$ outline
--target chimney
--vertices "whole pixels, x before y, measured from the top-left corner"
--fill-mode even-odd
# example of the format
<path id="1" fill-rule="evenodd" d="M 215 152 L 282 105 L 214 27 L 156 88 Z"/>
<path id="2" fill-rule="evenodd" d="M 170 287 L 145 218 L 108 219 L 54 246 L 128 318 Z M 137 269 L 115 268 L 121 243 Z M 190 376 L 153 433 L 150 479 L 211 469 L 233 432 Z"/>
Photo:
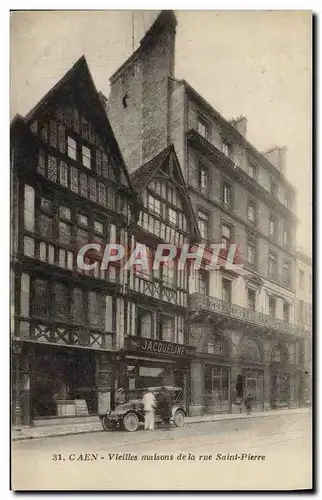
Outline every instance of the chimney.
<path id="1" fill-rule="evenodd" d="M 280 172 L 285 173 L 286 163 L 286 157 L 287 147 L 282 147 L 276 146 L 262 153 L 264 157 L 274 165 Z"/>
<path id="2" fill-rule="evenodd" d="M 108 116 L 123 156 L 130 173 L 159 153 L 168 145 L 168 121 L 169 96 L 168 79 L 174 76 L 175 48 L 175 41 L 177 20 L 173 11 L 161 11 L 152 25 L 142 39 L 138 48 L 122 66 L 110 78 L 110 90 L 108 106 Z"/>
<path id="3" fill-rule="evenodd" d="M 247 129 L 247 118 L 244 116 L 242 115 L 238 117 L 238 118 L 230 120 L 230 123 L 237 129 L 239 133 L 245 137 L 246 137 Z"/>

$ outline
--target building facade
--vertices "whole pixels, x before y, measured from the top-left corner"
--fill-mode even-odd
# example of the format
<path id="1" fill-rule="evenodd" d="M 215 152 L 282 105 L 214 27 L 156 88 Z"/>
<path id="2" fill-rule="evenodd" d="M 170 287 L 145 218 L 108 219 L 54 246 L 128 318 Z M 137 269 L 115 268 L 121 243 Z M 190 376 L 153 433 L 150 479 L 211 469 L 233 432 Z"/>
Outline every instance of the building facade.
<path id="1" fill-rule="evenodd" d="M 174 147 L 170 145 L 146 163 L 138 166 L 131 180 L 109 123 L 101 96 L 96 90 L 86 62 L 83 56 L 26 117 L 16 116 L 11 125 L 11 222 L 12 226 L 11 263 L 12 406 L 13 423 L 19 425 L 50 418 L 101 413 L 113 407 L 115 391 L 120 387 L 131 390 L 153 385 L 174 385 L 182 387 L 185 401 L 189 398 L 191 362 L 195 355 L 195 347 L 188 344 L 188 273 L 178 270 L 176 264 L 152 269 L 158 243 L 174 244 L 178 247 L 199 241 L 200 236 L 196 220 Z M 106 264 L 103 259 L 105 244 L 120 244 L 124 249 L 124 259 Z M 148 265 L 135 264 L 126 266 L 130 259 L 143 245 L 146 250 Z M 100 248 L 88 248 L 82 265 L 78 258 L 80 249 L 89 244 L 97 244 Z"/>
<path id="2" fill-rule="evenodd" d="M 185 403 L 189 401 L 191 363 L 195 355 L 195 347 L 190 344 L 188 332 L 189 321 L 187 312 L 189 279 L 185 269 L 180 270 L 176 260 L 157 267 L 157 259 L 158 245 L 170 244 L 180 247 L 198 241 L 200 237 L 187 189 L 173 146 L 169 145 L 151 160 L 139 168 L 131 175 L 132 183 L 140 203 L 139 217 L 132 228 L 131 253 L 142 244 L 146 249 L 147 266 L 139 264 L 130 267 L 128 271 L 125 305 L 125 322 L 127 330 L 124 334 L 124 342 L 120 366 L 119 386 L 129 390 L 152 386 L 168 385 L 182 387 Z"/>
<path id="3" fill-rule="evenodd" d="M 257 410 L 280 407 L 295 407 L 303 400 L 304 340 L 310 334 L 305 325 L 296 324 L 295 282 L 294 277 L 295 265 L 296 199 L 294 189 L 285 176 L 285 148 L 276 147 L 261 154 L 246 138 L 247 119 L 243 117 L 229 121 L 225 119 L 185 81 L 177 79 L 174 71 L 176 19 L 172 11 L 162 11 L 133 54 L 110 78 L 111 90 L 108 102 L 108 115 L 128 167 L 133 176 L 138 163 L 146 163 L 169 145 L 173 144 L 187 184 L 202 240 L 207 247 L 213 243 L 222 244 L 219 269 L 192 271 L 189 276 L 189 342 L 196 347 L 196 356 L 191 365 L 190 413 L 239 411 L 236 402 L 251 392 Z M 226 265 L 231 245 L 236 243 L 238 268 L 228 269 Z"/>
<path id="4" fill-rule="evenodd" d="M 124 327 L 124 272 L 122 264 L 88 270 L 80 268 L 77 261 L 78 250 L 87 243 L 116 242 L 126 244 L 128 229 L 135 211 L 135 194 L 121 154 L 84 58 L 81 58 L 25 118 L 16 115 L 11 127 L 11 221 L 12 225 L 11 254 L 11 312 L 13 423 L 28 424 L 35 419 L 76 414 L 74 400 L 86 401 L 84 413 L 97 413 L 101 404 L 108 408 L 112 403 L 118 352 L 123 341 Z M 87 258 L 87 264 L 102 260 L 102 254 L 98 252 Z"/>

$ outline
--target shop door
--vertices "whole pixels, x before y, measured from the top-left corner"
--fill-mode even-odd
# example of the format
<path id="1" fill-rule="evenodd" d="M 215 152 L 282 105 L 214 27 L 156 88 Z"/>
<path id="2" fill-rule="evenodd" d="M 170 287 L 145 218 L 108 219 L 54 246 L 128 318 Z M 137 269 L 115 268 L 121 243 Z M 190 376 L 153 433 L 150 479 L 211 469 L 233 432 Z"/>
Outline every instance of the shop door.
<path id="1" fill-rule="evenodd" d="M 253 406 L 259 405 L 261 406 L 263 405 L 263 401 L 264 391 L 263 393 L 264 385 L 264 375 L 262 371 L 258 370 L 245 370 L 244 373 L 244 398 L 251 394 L 253 401 Z"/>
<path id="2" fill-rule="evenodd" d="M 288 406 L 290 398 L 290 378 L 288 373 L 279 372 L 272 375 L 272 381 L 271 388 L 272 394 L 272 403 L 273 407 L 282 406 Z"/>
<path id="3" fill-rule="evenodd" d="M 228 367 L 223 367 L 207 366 L 205 376 L 205 403 L 206 411 L 211 412 L 222 412 L 224 413 L 229 411 L 230 371 Z"/>

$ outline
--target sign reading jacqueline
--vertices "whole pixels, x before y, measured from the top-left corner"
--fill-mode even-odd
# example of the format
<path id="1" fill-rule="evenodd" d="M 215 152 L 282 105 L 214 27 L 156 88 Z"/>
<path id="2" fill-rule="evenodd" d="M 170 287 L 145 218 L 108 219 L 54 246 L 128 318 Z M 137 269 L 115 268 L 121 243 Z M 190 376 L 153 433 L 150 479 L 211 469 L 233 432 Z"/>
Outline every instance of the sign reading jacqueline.
<path id="1" fill-rule="evenodd" d="M 196 349 L 195 347 L 185 345 L 177 344 L 159 340 L 152 339 L 148 339 L 137 337 L 128 337 L 125 341 L 124 349 L 129 350 L 133 350 L 142 352 L 153 353 L 162 355 L 175 356 L 189 357 L 194 356 Z"/>

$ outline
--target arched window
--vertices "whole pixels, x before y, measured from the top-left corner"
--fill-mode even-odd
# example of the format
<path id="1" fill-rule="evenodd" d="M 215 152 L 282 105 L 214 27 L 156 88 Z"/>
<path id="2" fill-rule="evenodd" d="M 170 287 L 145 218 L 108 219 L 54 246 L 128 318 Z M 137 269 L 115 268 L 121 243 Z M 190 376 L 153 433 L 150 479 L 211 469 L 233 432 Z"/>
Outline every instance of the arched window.
<path id="1" fill-rule="evenodd" d="M 259 348 L 255 342 L 251 340 L 250 339 L 243 347 L 241 356 L 243 360 L 248 360 L 257 362 L 261 360 L 261 357 Z"/>

